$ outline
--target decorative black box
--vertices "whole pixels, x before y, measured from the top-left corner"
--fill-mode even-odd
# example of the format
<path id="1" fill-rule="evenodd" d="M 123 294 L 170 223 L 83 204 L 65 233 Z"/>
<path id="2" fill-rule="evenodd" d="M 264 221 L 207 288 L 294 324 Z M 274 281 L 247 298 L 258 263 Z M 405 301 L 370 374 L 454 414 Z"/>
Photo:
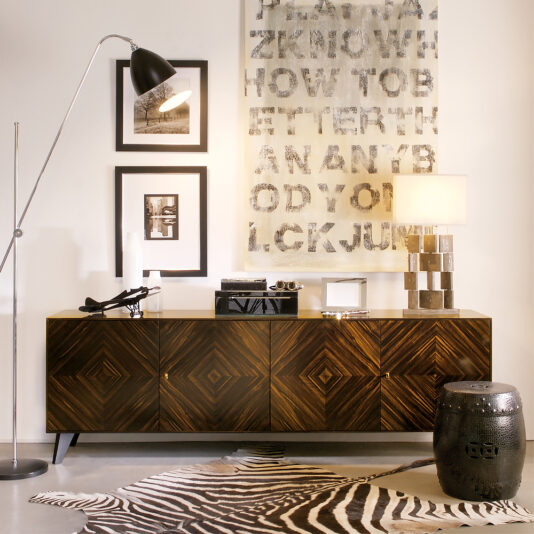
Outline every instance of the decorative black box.
<path id="1" fill-rule="evenodd" d="M 221 290 L 244 291 L 267 291 L 267 282 L 265 278 L 261 279 L 241 278 L 235 279 L 221 279 Z"/>
<path id="2" fill-rule="evenodd" d="M 298 315 L 298 291 L 215 291 L 215 311 L 216 315 Z"/>

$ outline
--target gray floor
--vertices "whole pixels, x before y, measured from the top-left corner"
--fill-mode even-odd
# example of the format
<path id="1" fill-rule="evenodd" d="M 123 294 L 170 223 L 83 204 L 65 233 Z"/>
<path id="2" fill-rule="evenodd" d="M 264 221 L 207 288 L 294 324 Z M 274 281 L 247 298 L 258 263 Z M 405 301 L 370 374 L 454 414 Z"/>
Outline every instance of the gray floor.
<path id="1" fill-rule="evenodd" d="M 28 503 L 28 499 L 37 492 L 53 490 L 91 493 L 109 491 L 178 465 L 202 463 L 230 453 L 237 447 L 235 443 L 204 443 L 160 443 L 140 444 L 124 443 L 102 444 L 80 444 L 69 452 L 61 465 L 50 465 L 48 473 L 36 478 L 10 482 L 0 481 L 0 534 L 72 534 L 82 528 L 86 517 L 80 512 L 51 506 Z M 384 470 L 411 461 L 432 456 L 431 443 L 406 444 L 380 443 L 287 443 L 287 456 L 295 461 L 322 466 L 345 476 L 358 476 Z M 388 488 L 401 490 L 435 502 L 457 502 L 441 493 L 433 465 L 380 479 L 374 482 Z M 515 501 L 534 512 L 534 442 L 529 442 L 521 487 Z M 534 524 L 514 524 L 505 526 L 447 530 L 451 534 L 490 534 L 534 532 Z M 52 445 L 21 445 L 19 457 L 51 459 Z M 11 450 L 9 444 L 0 444 L 0 459 L 10 458 Z"/>

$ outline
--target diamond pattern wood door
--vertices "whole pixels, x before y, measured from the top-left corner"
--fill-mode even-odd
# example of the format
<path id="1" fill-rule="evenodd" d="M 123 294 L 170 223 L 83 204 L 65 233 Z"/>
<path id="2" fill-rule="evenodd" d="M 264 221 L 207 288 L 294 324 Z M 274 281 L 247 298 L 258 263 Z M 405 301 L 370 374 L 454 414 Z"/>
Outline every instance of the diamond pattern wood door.
<path id="1" fill-rule="evenodd" d="M 438 321 L 436 325 L 436 369 L 437 375 L 436 386 L 438 390 L 447 382 L 467 380 L 491 380 L 491 321 L 487 319 L 471 319 L 459 321 Z"/>
<path id="2" fill-rule="evenodd" d="M 348 431 L 380 429 L 379 347 L 380 334 L 378 322 L 372 321 L 298 320 L 272 321 L 271 335 L 271 431 Z"/>
<path id="3" fill-rule="evenodd" d="M 270 328 L 268 321 L 239 320 L 173 321 L 161 320 L 161 338 L 160 430 L 165 432 L 226 431 L 269 431 L 269 350 Z"/>
<path id="4" fill-rule="evenodd" d="M 424 430 L 432 429 L 436 397 L 435 384 L 435 338 L 433 321 L 405 319 L 407 320 L 381 321 L 381 394 L 382 398 L 381 409 L 381 429 L 391 431 Z"/>
<path id="5" fill-rule="evenodd" d="M 158 385 L 159 381 L 159 329 L 157 321 L 145 320 L 111 320 L 89 319 L 85 320 L 49 319 L 47 323 L 47 432 L 133 432 L 158 431 L 159 401 Z"/>
<path id="6" fill-rule="evenodd" d="M 442 385 L 447 382 L 459 380 L 491 380 L 490 364 L 491 358 L 491 323 L 489 319 L 474 320 L 460 319 L 404 319 L 381 321 L 381 430 L 398 431 L 431 431 L 433 427 L 437 396 Z"/>

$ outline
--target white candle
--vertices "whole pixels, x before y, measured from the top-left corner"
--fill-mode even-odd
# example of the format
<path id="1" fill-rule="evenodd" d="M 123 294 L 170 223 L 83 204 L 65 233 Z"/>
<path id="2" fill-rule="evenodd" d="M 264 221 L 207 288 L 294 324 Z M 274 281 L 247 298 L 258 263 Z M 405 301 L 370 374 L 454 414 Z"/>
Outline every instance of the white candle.
<path id="1" fill-rule="evenodd" d="M 143 271 L 142 250 L 139 238 L 136 232 L 129 232 L 128 231 L 124 248 L 123 263 L 123 286 L 126 290 L 138 288 L 143 285 Z"/>

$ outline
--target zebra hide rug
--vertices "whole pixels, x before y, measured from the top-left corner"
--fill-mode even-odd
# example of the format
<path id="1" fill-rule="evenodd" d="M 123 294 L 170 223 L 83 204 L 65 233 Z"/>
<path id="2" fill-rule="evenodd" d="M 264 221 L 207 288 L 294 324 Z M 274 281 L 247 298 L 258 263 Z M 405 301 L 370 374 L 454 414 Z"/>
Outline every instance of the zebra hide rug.
<path id="1" fill-rule="evenodd" d="M 428 464 L 433 460 L 424 460 L 383 473 L 359 478 L 347 478 L 317 467 L 292 463 L 267 450 L 253 455 L 250 451 L 238 453 L 207 464 L 188 466 L 153 476 L 109 493 L 79 494 L 56 492 L 39 493 L 30 502 L 50 504 L 83 511 L 89 519 L 80 533 L 109 534 L 176 534 L 180 533 L 195 534 L 221 533 L 228 534 L 284 533 L 315 534 L 370 533 L 428 533 L 460 526 L 493 525 L 516 522 L 534 522 L 534 515 L 511 501 L 499 501 L 478 503 L 440 504 L 422 500 L 415 496 L 369 484 L 372 479 Z"/>

